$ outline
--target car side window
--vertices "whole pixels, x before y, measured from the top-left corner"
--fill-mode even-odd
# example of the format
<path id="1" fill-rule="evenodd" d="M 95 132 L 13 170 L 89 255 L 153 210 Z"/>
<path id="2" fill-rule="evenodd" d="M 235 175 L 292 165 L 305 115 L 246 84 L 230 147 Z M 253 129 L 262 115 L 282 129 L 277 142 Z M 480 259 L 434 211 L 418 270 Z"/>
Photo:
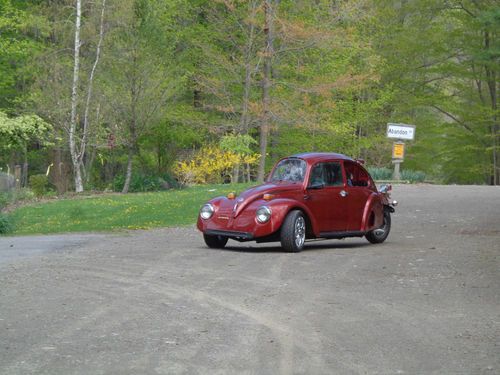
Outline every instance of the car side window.
<path id="1" fill-rule="evenodd" d="M 361 168 L 357 165 L 349 162 L 350 163 L 345 163 L 345 167 L 347 182 L 347 186 L 368 187 L 370 184 L 370 179 L 366 171 Z"/>
<path id="2" fill-rule="evenodd" d="M 340 163 L 336 162 L 329 162 L 324 164 L 325 184 L 327 186 L 342 186 L 343 182 L 342 171 Z"/>
<path id="3" fill-rule="evenodd" d="M 342 186 L 343 182 L 342 171 L 340 163 L 336 162 L 329 162 L 325 163 L 319 163 L 314 166 L 311 172 L 311 175 L 309 185 L 315 185 L 324 184 L 324 186 Z"/>
<path id="4" fill-rule="evenodd" d="M 320 163 L 315 165 L 311 171 L 311 174 L 309 182 L 309 186 L 324 184 L 325 184 L 323 163 Z"/>

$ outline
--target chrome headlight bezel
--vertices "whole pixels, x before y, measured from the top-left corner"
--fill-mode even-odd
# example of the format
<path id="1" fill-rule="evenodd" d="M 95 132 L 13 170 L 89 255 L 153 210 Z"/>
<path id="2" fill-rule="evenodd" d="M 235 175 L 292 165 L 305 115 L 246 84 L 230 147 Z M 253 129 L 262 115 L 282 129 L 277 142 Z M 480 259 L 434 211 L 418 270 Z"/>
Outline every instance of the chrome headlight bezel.
<path id="1" fill-rule="evenodd" d="M 215 211 L 214 207 L 212 204 L 208 203 L 201 207 L 199 215 L 203 220 L 207 220 L 211 218 L 213 215 Z"/>
<path id="2" fill-rule="evenodd" d="M 262 224 L 267 223 L 270 219 L 272 214 L 272 210 L 267 206 L 260 206 L 256 211 L 256 215 L 255 215 L 257 222 Z"/>

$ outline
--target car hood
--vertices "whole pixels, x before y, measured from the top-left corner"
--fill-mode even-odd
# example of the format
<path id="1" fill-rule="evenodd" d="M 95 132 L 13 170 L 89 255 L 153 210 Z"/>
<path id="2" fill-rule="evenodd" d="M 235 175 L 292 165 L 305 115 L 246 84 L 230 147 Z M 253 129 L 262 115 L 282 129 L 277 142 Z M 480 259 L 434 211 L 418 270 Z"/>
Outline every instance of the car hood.
<path id="1" fill-rule="evenodd" d="M 220 208 L 221 212 L 229 213 L 230 211 L 236 217 L 250 204 L 255 201 L 263 198 L 264 194 L 272 194 L 276 198 L 284 194 L 296 191 L 300 191 L 303 185 L 299 183 L 279 182 L 274 183 L 269 182 L 261 185 L 250 188 L 243 192 L 235 199 L 224 199 L 220 204 Z"/>

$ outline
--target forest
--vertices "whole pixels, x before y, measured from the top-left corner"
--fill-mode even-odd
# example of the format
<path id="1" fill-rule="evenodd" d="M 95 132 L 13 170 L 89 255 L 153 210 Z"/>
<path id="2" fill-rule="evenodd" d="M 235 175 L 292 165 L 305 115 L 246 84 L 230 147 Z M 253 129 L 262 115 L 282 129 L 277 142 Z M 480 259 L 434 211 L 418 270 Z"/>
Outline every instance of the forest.
<path id="1" fill-rule="evenodd" d="M 313 151 L 336 152 L 364 160 L 369 168 L 392 170 L 392 142 L 386 135 L 387 122 L 416 125 L 416 140 L 407 142 L 403 170 L 424 172 L 427 180 L 439 183 L 500 185 L 498 92 L 500 88 L 500 1 L 489 0 L 0 0 L 0 172 L 15 176 L 20 186 L 48 185 L 54 192 L 115 191 L 126 192 L 156 190 L 191 184 L 262 181 L 278 158 L 296 153 Z"/>

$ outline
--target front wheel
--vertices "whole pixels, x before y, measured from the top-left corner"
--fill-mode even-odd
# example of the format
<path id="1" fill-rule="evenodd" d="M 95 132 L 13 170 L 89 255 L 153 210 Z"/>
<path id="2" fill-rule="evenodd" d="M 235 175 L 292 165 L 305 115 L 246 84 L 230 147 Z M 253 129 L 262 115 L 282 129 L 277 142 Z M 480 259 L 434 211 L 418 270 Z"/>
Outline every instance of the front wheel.
<path id="1" fill-rule="evenodd" d="M 224 248 L 228 241 L 228 238 L 223 236 L 215 235 L 210 235 L 204 234 L 203 236 L 206 244 L 209 248 L 215 248 L 220 249 Z"/>
<path id="2" fill-rule="evenodd" d="M 384 209 L 383 222 L 382 226 L 378 228 L 368 232 L 365 236 L 367 240 L 371 243 L 375 244 L 384 242 L 388 236 L 391 228 L 391 216 L 389 210 Z"/>
<path id="3" fill-rule="evenodd" d="M 299 252 L 303 249 L 306 236 L 306 222 L 304 216 L 300 210 L 292 210 L 286 217 L 282 225 L 280 236 L 282 248 L 286 251 L 291 252 Z"/>

